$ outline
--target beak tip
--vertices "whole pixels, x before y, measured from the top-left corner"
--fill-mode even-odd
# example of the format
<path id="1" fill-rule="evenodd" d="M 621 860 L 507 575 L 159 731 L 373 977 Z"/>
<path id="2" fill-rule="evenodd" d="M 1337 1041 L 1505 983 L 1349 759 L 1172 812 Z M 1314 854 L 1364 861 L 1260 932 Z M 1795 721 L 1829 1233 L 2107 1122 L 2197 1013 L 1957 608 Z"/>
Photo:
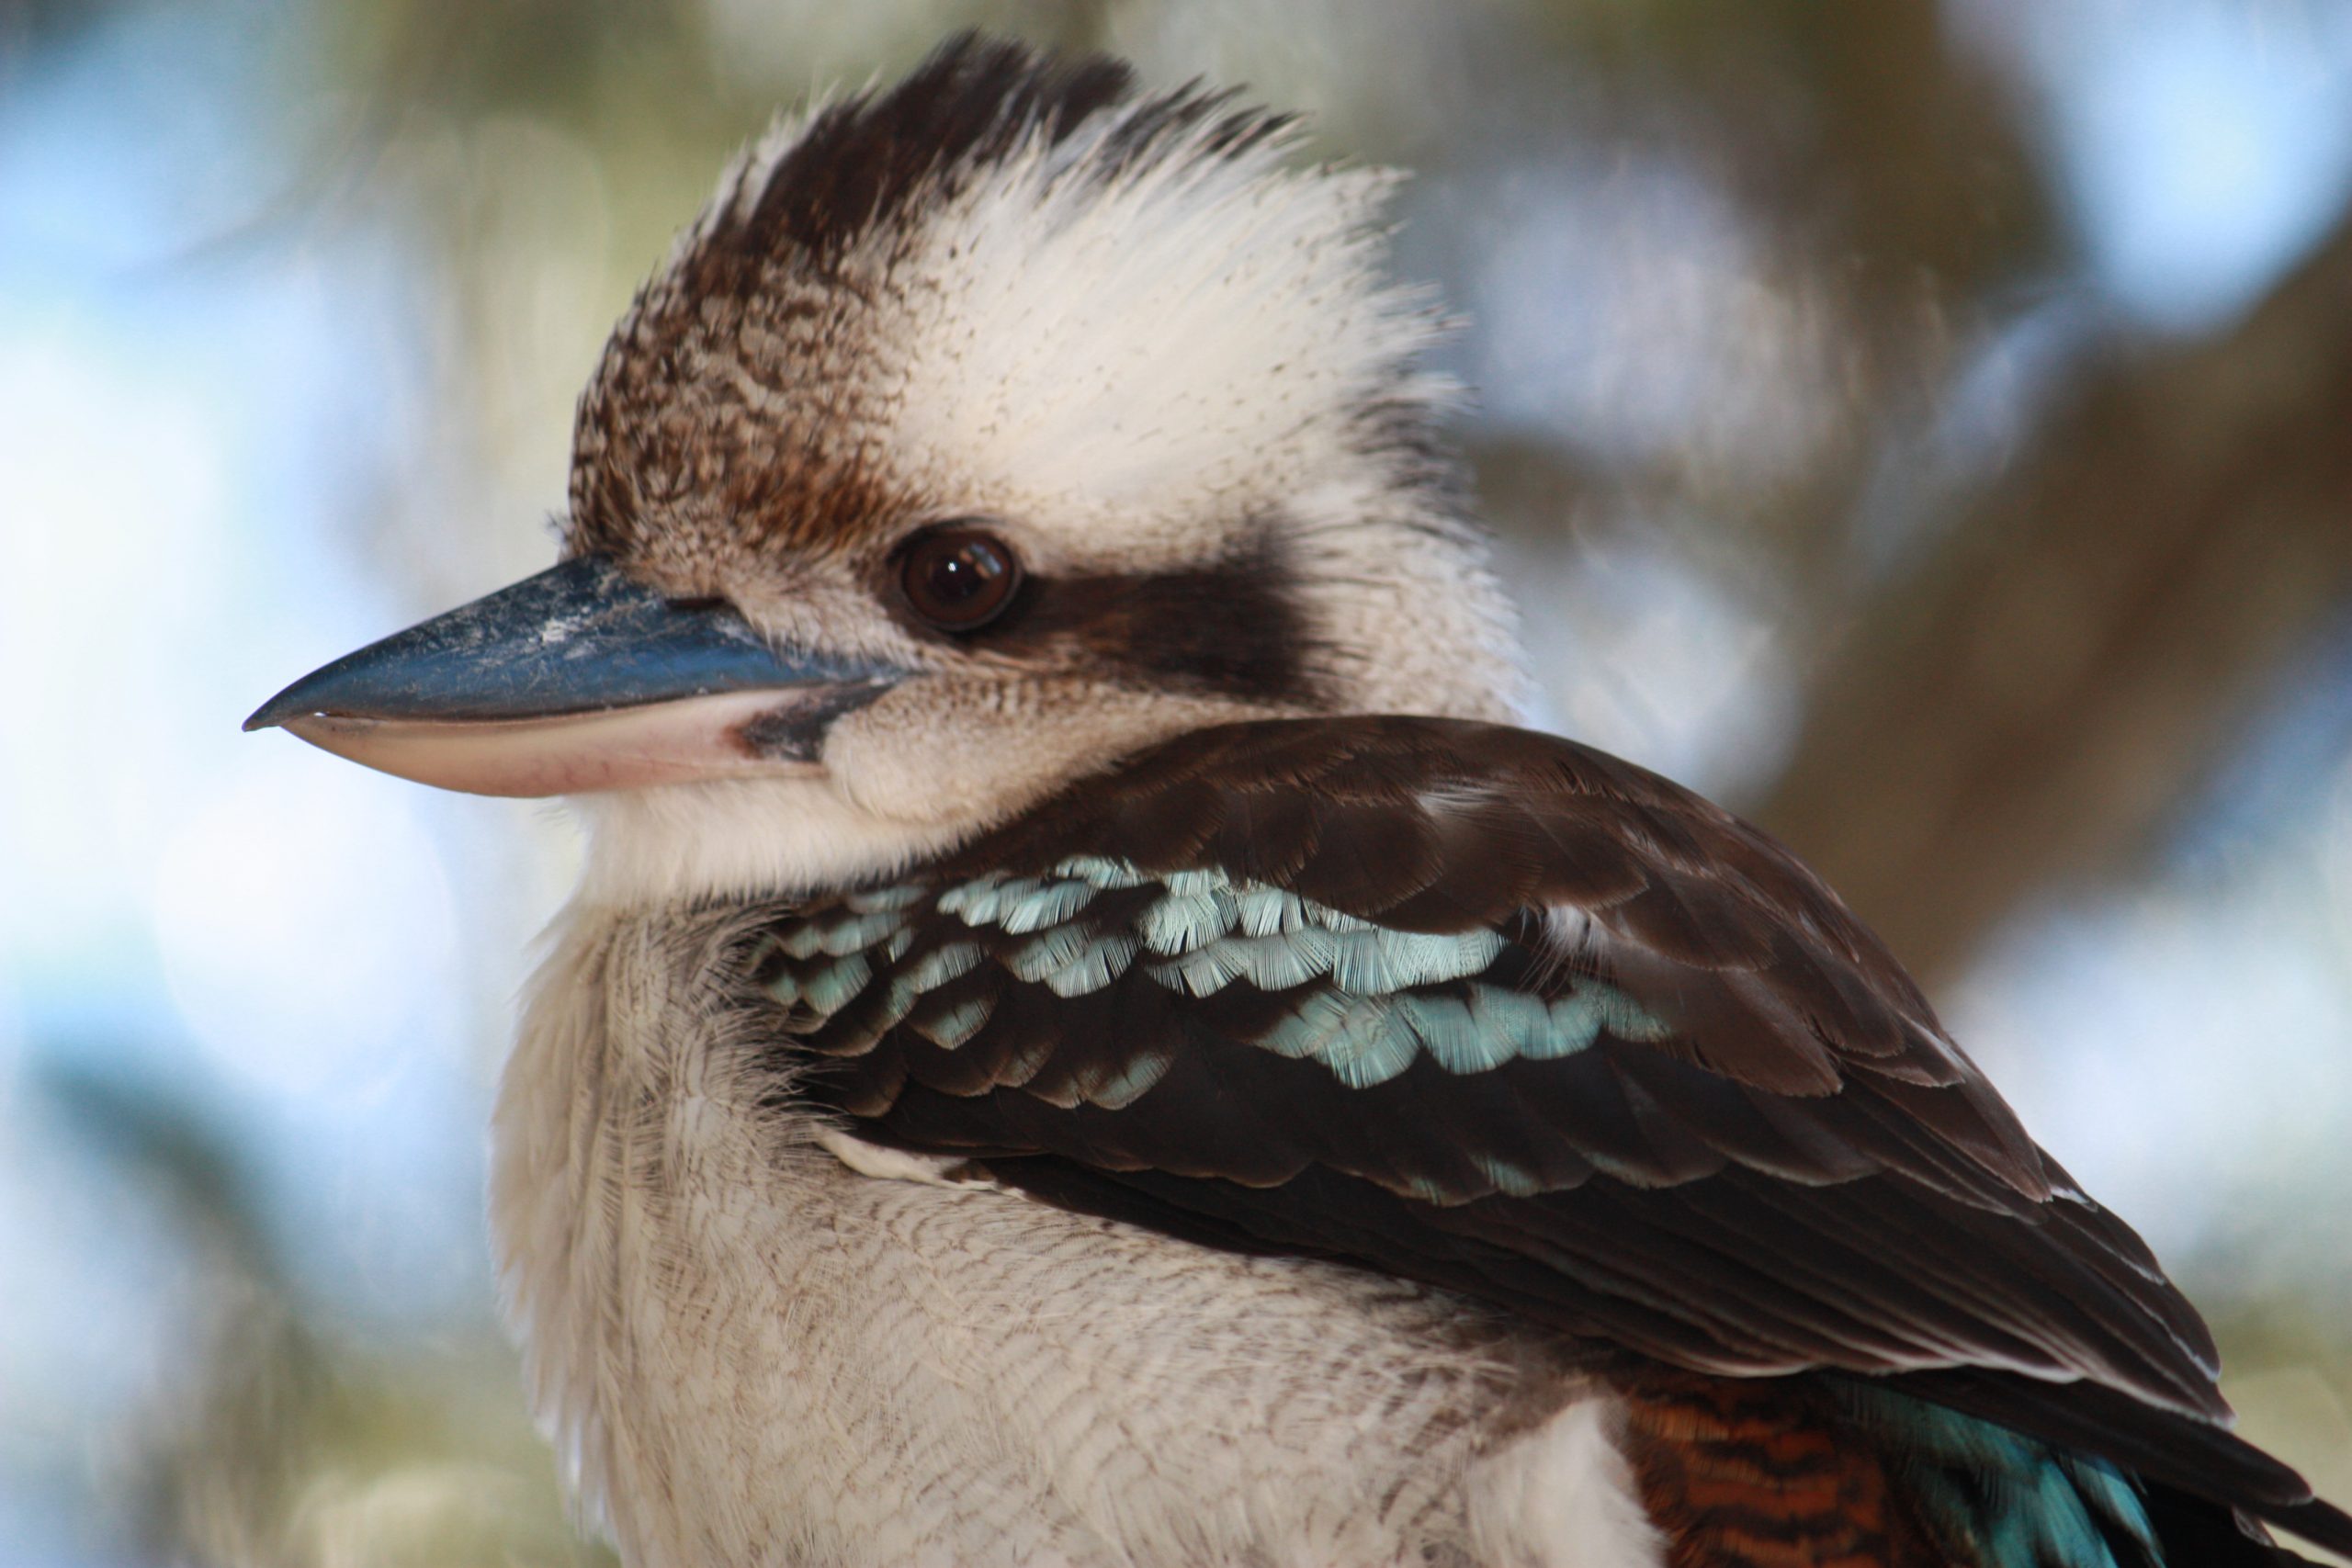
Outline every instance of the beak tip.
<path id="1" fill-rule="evenodd" d="M 241 726 L 241 732 L 250 733 L 267 728 L 283 727 L 287 721 L 310 710 L 300 701 L 288 701 L 297 689 L 290 687 L 268 700 L 244 719 Z"/>

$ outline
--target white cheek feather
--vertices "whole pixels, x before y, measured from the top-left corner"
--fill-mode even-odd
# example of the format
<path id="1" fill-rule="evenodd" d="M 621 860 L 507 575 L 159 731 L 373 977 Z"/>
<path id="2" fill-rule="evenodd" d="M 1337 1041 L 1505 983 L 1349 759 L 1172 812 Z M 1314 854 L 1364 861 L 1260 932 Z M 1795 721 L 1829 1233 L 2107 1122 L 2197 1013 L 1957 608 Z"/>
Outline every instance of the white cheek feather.
<path id="1" fill-rule="evenodd" d="M 846 884 L 904 867 L 969 835 L 967 823 L 911 822 L 877 816 L 845 799 L 830 776 L 798 773 L 768 778 L 720 780 L 570 797 L 568 803 L 586 825 L 590 840 L 581 899 L 585 905 L 629 908 L 704 897 L 761 897 Z"/>

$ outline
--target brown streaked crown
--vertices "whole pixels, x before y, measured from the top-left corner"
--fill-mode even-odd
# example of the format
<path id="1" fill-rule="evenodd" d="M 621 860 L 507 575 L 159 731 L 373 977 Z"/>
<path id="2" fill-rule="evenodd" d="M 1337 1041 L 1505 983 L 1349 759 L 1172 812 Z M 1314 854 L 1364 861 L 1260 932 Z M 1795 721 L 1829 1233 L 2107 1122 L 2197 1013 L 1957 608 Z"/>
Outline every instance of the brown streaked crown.
<path id="1" fill-rule="evenodd" d="M 852 96 L 780 127 L 729 170 L 713 202 L 616 329 L 578 407 L 567 553 L 607 553 L 666 580 L 690 581 L 713 559 L 750 545 L 817 549 L 917 518 L 935 499 L 890 478 L 880 450 L 888 425 L 872 389 L 888 376 L 873 330 L 877 298 L 905 284 L 889 276 L 926 209 L 950 198 L 978 172 L 1023 152 L 1059 147 L 1105 110 L 1128 107 L 1069 174 L 1104 186 L 1132 175 L 1188 135 L 1187 156 L 1238 156 L 1285 128 L 1290 117 L 1230 107 L 1230 95 L 1189 87 L 1135 105 L 1133 72 L 1104 56 L 1057 59 L 970 32 L 947 41 L 895 87 Z"/>

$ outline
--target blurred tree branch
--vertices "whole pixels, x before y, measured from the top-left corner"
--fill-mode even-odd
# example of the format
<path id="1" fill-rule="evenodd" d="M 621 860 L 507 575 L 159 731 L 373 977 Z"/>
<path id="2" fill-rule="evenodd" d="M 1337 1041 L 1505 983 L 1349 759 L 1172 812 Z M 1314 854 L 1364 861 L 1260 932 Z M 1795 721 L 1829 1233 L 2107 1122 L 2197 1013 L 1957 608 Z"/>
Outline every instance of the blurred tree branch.
<path id="1" fill-rule="evenodd" d="M 1636 85 L 1663 68 L 1674 81 L 1720 178 L 1779 235 L 1841 321 L 1832 372 L 1839 412 L 1810 462 L 1770 485 L 1747 471 L 1679 476 L 1672 488 L 1702 491 L 1702 505 L 1785 556 L 1792 576 L 1831 618 L 1843 612 L 1856 508 L 1888 438 L 1917 426 L 1942 401 L 1956 358 L 1995 324 L 2001 288 L 2052 265 L 2056 242 L 2053 198 L 2030 152 L 2015 101 L 1985 65 L 1957 47 L 1942 7 L 1925 0 L 1758 0 L 1730 6 L 1692 0 L 1647 0 L 1611 6 L 1553 4 L 1547 12 L 1584 52 Z"/>
<path id="2" fill-rule="evenodd" d="M 2352 591 L 2352 224 L 2346 224 L 2236 329 L 2212 340 L 2150 351 L 2113 345 L 2082 367 L 2069 398 L 2040 424 L 2032 449 L 1978 494 L 1922 565 L 1865 606 L 1817 673 L 1795 755 L 1758 816 L 1812 862 L 1928 980 L 1949 976 L 1997 919 L 2043 884 L 2116 868 L 2145 845 L 2182 795 L 2204 777 L 2276 668 L 2338 612 Z"/>

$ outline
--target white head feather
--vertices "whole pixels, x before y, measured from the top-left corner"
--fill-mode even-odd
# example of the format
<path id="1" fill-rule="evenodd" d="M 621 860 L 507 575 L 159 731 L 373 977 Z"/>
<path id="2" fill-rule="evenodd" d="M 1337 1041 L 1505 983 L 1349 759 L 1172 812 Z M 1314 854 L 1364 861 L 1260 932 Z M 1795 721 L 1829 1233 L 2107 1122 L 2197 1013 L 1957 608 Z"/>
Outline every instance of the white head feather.
<path id="1" fill-rule="evenodd" d="M 1193 89 L 1145 97 L 1108 62 L 1057 64 L 1005 43 L 951 43 L 899 86 L 822 107 L 779 126 L 739 161 L 620 326 L 581 406 L 571 539 L 680 594 L 723 593 L 781 635 L 885 656 L 924 671 L 888 698 L 837 723 L 822 776 L 670 787 L 598 800 L 594 886 L 614 897 L 785 889 L 876 872 L 967 836 L 1125 752 L 1189 727 L 1272 713 L 1382 711 L 1510 718 L 1522 695 L 1511 620 L 1434 432 L 1453 389 L 1416 363 L 1439 331 L 1430 300 L 1385 279 L 1379 216 L 1392 175 L 1297 166 L 1289 122 Z M 1162 691 L 1072 657 L 1023 670 L 975 644 L 971 660 L 943 656 L 873 603 L 876 564 L 914 528 L 965 515 L 999 520 L 1035 574 L 1129 581 L 1269 562 L 1295 614 L 1299 678 L 1288 687 L 1174 681 Z"/>

